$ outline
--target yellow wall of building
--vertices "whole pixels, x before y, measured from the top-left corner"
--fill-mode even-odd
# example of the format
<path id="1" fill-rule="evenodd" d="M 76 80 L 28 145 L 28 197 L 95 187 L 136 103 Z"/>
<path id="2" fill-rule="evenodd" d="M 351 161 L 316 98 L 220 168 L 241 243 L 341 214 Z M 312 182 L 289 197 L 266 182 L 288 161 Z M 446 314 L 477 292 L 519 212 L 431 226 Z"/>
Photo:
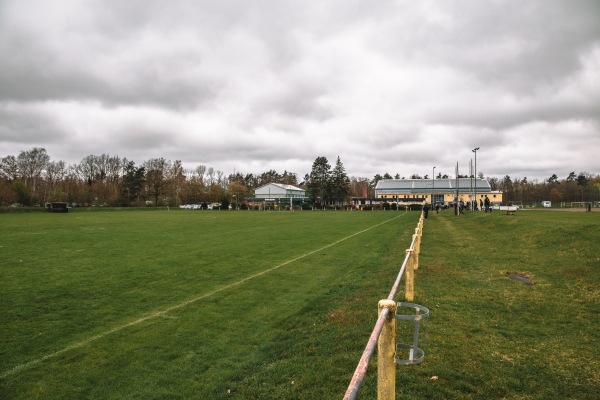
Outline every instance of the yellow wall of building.
<path id="1" fill-rule="evenodd" d="M 417 193 L 411 194 L 403 194 L 389 193 L 384 195 L 378 195 L 378 199 L 385 201 L 388 200 L 395 201 L 397 197 L 398 202 L 409 201 L 416 199 L 421 199 L 425 198 L 426 203 L 431 203 L 431 194 L 421 194 Z M 478 193 L 476 196 L 476 202 L 485 201 L 486 195 L 492 203 L 502 203 L 503 199 L 502 192 L 497 191 L 493 191 L 489 193 Z M 456 194 L 450 193 L 445 193 L 443 196 L 445 205 L 446 204 L 453 202 Z M 470 193 L 459 193 L 459 201 L 468 202 L 472 201 Z"/>

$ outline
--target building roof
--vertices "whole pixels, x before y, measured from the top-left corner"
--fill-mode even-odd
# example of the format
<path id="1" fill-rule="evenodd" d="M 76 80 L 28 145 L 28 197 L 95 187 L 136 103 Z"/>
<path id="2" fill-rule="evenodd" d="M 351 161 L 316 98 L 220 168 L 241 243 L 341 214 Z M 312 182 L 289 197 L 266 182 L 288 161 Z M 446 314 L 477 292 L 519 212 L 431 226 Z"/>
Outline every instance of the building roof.
<path id="1" fill-rule="evenodd" d="M 290 185 L 272 182 L 265 185 L 259 187 L 254 190 L 259 190 L 268 186 L 270 186 L 269 185 L 278 187 L 285 190 L 301 191 L 305 191 L 303 189 Z"/>
<path id="2" fill-rule="evenodd" d="M 384 179 L 377 182 L 375 189 L 377 191 L 393 191 L 418 192 L 429 192 L 433 190 L 434 184 L 432 179 Z M 487 192 L 491 191 L 491 187 L 488 181 L 485 179 L 458 178 L 458 189 L 462 191 L 470 190 L 474 186 L 477 181 L 477 190 Z M 456 190 L 457 187 L 456 178 L 449 178 L 447 179 L 435 179 L 435 191 L 447 191 Z"/>

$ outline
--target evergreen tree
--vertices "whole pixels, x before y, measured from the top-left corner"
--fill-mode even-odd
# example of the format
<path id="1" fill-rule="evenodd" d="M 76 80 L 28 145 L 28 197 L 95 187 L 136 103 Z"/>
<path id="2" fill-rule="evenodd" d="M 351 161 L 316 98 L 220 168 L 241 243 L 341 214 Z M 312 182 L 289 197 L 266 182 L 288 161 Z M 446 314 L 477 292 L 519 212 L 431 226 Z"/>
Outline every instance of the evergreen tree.
<path id="1" fill-rule="evenodd" d="M 307 185 L 306 185 L 313 203 L 320 199 L 321 205 L 324 205 L 328 197 L 328 190 L 330 179 L 330 166 L 326 157 L 320 156 L 322 157 L 317 157 L 313 163 L 311 172 L 308 178 Z"/>
<path id="2" fill-rule="evenodd" d="M 375 187 L 379 181 L 383 179 L 383 178 L 380 174 L 376 174 L 370 182 L 371 186 Z"/>
<path id="3" fill-rule="evenodd" d="M 126 201 L 127 205 L 129 205 L 131 201 L 136 199 L 141 192 L 145 181 L 145 169 L 143 166 L 136 168 L 134 162 L 130 160 L 127 164 L 125 168 L 125 173 L 123 177 L 122 184 L 122 196 Z"/>
<path id="4" fill-rule="evenodd" d="M 331 194 L 332 200 L 342 203 L 348 199 L 350 191 L 349 180 L 339 156 L 337 158 L 336 164 L 331 174 Z"/>

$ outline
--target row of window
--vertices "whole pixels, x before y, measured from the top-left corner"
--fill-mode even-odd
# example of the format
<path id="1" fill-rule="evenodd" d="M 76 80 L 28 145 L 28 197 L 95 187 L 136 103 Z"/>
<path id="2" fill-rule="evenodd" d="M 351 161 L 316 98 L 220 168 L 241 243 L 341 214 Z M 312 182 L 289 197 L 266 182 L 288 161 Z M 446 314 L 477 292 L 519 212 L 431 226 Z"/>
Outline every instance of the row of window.
<path id="1" fill-rule="evenodd" d="M 424 198 L 428 198 L 431 196 L 429 195 L 380 195 L 380 198 L 383 198 L 388 199 L 386 198 L 394 199 L 398 198 L 407 199 Z M 482 194 L 481 193 L 480 198 L 484 199 L 487 194 Z M 496 198 L 498 196 L 495 194 L 491 194 L 492 198 Z"/>
<path id="2" fill-rule="evenodd" d="M 430 196 L 428 195 L 397 195 L 399 196 L 393 195 L 380 195 L 380 198 L 387 198 L 394 199 L 399 198 L 408 199 L 412 199 L 419 198 L 419 199 L 423 198 L 427 198 Z"/>

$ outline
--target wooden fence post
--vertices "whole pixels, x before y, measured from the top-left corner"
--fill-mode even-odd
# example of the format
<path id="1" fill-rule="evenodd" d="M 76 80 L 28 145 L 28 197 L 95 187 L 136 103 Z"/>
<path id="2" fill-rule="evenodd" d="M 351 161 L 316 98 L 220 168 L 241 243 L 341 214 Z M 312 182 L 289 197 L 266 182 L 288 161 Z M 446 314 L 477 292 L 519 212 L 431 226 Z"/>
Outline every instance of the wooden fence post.
<path id="1" fill-rule="evenodd" d="M 408 302 L 412 302 L 414 298 L 414 249 L 407 249 L 406 252 L 408 257 L 405 273 L 405 300 Z"/>
<path id="2" fill-rule="evenodd" d="M 419 236 L 416 232 L 413 236 L 413 240 L 414 246 L 413 245 L 411 256 L 414 260 L 413 266 L 413 270 L 417 270 L 419 266 L 418 263 L 418 246 Z"/>
<path id="3" fill-rule="evenodd" d="M 385 299 L 378 302 L 378 312 L 380 315 L 383 309 L 388 309 L 388 314 L 378 340 L 378 400 L 395 400 L 396 372 L 395 356 L 396 352 L 396 301 Z"/>

